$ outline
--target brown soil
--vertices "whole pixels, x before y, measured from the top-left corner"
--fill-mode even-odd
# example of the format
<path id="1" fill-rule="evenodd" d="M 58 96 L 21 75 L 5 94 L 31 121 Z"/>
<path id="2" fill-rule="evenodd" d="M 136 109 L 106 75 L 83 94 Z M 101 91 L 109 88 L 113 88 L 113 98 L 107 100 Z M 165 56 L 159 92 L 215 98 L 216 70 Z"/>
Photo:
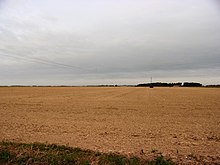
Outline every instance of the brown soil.
<path id="1" fill-rule="evenodd" d="M 118 152 L 124 154 L 134 154 L 140 156 L 150 157 L 152 152 L 159 152 L 179 163 L 193 163 L 197 162 L 220 163 L 220 89 L 214 88 L 156 88 L 118 87 L 24 87 L 0 87 L 0 140 L 8 139 L 18 142 L 44 142 L 62 144 L 66 144 L 70 146 L 77 147 L 105 152 Z"/>

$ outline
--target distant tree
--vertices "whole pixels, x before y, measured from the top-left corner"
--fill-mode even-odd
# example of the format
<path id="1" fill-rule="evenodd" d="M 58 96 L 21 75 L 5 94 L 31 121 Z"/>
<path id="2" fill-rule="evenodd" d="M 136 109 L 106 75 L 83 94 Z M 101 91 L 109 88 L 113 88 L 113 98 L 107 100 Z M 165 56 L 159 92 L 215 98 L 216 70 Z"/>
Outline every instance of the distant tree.
<path id="1" fill-rule="evenodd" d="M 195 82 L 184 82 L 183 85 L 183 87 L 201 87 L 203 85 L 201 83 Z"/>
<path id="2" fill-rule="evenodd" d="M 180 86 L 187 87 L 201 87 L 202 85 L 201 83 L 195 82 L 185 82 L 184 81 L 183 86 L 181 82 L 175 83 L 168 83 L 156 82 L 154 83 L 150 83 L 138 84 L 137 87 L 172 87 L 177 86 L 182 87 Z"/>

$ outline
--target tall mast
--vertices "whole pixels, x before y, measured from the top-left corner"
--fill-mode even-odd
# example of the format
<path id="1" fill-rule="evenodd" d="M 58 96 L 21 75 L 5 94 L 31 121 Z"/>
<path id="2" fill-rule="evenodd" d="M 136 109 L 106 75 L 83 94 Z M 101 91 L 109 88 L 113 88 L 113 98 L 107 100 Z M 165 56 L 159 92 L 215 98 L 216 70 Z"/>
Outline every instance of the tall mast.
<path id="1" fill-rule="evenodd" d="M 151 75 L 151 79 L 150 88 L 153 88 L 152 77 Z"/>

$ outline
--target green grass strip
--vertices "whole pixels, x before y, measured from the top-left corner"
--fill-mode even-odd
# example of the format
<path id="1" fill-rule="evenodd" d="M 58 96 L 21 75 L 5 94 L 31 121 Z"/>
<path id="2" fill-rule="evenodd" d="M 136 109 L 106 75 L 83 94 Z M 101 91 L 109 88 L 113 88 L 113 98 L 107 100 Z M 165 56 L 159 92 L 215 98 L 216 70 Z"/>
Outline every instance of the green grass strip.
<path id="1" fill-rule="evenodd" d="M 146 160 L 136 157 L 126 157 L 126 156 L 114 153 L 102 153 L 89 150 L 83 150 L 79 148 L 74 148 L 62 145 L 51 144 L 35 143 L 25 144 L 27 143 L 18 143 L 7 141 L 2 141 L 0 144 L 0 164 L 6 165 L 15 164 L 24 165 L 28 164 L 29 165 L 39 165 L 37 164 L 44 165 L 87 165 L 91 164 L 106 165 L 160 165 L 173 165 L 174 163 L 170 160 L 165 160 L 161 154 L 153 160 Z"/>

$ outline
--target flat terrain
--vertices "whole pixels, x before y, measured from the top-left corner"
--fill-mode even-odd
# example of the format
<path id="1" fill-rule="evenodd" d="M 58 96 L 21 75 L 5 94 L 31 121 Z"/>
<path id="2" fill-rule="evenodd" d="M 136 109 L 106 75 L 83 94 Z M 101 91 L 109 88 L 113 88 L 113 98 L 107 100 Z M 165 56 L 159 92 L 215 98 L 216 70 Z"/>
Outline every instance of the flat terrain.
<path id="1" fill-rule="evenodd" d="M 61 144 L 104 152 L 118 152 L 124 154 L 145 155 L 149 155 L 153 152 L 162 152 L 164 156 L 169 156 L 174 160 L 181 162 L 199 161 L 214 162 L 220 162 L 220 88 L 157 88 L 119 87 L 15 87 L 0 87 L 0 140 L 6 139 L 17 142 L 44 142 Z"/>

